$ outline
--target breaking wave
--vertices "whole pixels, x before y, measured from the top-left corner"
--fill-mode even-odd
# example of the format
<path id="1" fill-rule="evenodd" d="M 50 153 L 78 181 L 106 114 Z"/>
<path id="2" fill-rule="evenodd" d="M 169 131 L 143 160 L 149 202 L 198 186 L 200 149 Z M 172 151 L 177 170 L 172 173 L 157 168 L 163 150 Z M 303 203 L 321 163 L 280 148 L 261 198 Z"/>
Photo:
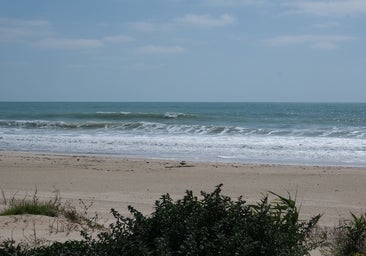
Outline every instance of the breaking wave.
<path id="1" fill-rule="evenodd" d="M 83 122 L 32 120 L 0 120 L 0 127 L 10 129 L 14 128 L 23 129 L 75 130 L 95 130 L 108 132 L 112 131 L 145 133 L 146 135 L 158 134 L 212 135 L 233 136 L 248 136 L 252 135 L 271 136 L 313 137 L 355 138 L 366 138 L 366 127 L 357 127 L 357 129 L 346 127 L 342 129 L 338 127 L 308 128 L 297 129 L 289 128 L 278 128 L 227 126 L 209 125 L 204 125 L 170 124 L 140 121 L 134 122 L 114 122 L 92 121 Z"/>

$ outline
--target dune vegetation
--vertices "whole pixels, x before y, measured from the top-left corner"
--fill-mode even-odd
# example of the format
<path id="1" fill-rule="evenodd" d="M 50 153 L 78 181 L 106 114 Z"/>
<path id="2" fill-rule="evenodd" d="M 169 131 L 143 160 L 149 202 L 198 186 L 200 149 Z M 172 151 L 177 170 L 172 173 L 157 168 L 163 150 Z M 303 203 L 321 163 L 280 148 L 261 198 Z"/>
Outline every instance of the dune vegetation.
<path id="1" fill-rule="evenodd" d="M 323 255 L 348 256 L 365 255 L 366 221 L 366 215 L 358 216 L 352 215 L 352 219 L 342 222 L 340 226 L 333 229 L 320 229 L 317 224 L 322 215 L 317 215 L 307 220 L 301 220 L 295 200 L 289 195 L 285 197 L 270 192 L 255 204 L 249 204 L 240 197 L 236 201 L 222 194 L 222 185 L 218 185 L 212 193 L 201 192 L 201 196 L 195 196 L 192 191 L 186 191 L 184 198 L 174 201 L 168 194 L 162 195 L 160 199 L 156 201 L 153 214 L 145 215 L 132 207 L 128 207 L 131 214 L 128 218 L 113 209 L 110 211 L 116 220 L 108 228 L 102 229 L 97 236 L 92 235 L 86 230 L 81 231 L 82 239 L 63 242 L 53 242 L 49 244 L 36 247 L 11 240 L 6 240 L 0 244 L 0 255 L 130 255 L 202 255 L 297 256 L 309 255 L 313 249 L 320 248 Z M 29 213 L 27 214 L 43 214 L 51 216 L 59 214 L 67 215 L 64 207 L 62 207 L 58 199 L 45 203 L 35 200 L 13 204 L 0 213 L 0 215 Z M 78 221 L 79 217 L 69 220 Z M 74 216 L 80 216 L 75 211 Z"/>

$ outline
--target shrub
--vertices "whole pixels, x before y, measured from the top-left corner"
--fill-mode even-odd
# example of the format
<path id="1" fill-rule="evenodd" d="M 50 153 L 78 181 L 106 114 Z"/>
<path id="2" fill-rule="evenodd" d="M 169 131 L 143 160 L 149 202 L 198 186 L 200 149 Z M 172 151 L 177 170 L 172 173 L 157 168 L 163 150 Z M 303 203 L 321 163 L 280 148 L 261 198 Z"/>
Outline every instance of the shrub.
<path id="1" fill-rule="evenodd" d="M 111 232 L 99 234 L 98 239 L 85 239 L 98 255 L 246 255 L 250 256 L 269 255 L 289 255 L 293 256 L 300 255 L 308 255 L 309 251 L 318 245 L 309 240 L 310 233 L 321 215 L 316 216 L 309 221 L 305 222 L 299 220 L 299 213 L 292 199 L 281 197 L 276 195 L 278 200 L 272 204 L 268 202 L 267 195 L 257 205 L 249 205 L 240 198 L 235 202 L 228 197 L 221 195 L 221 184 L 211 193 L 201 192 L 203 199 L 199 200 L 191 191 L 187 191 L 183 199 L 174 202 L 168 194 L 162 196 L 160 200 L 155 202 L 155 212 L 150 216 L 145 216 L 134 208 L 129 207 L 132 218 L 123 217 L 119 213 L 112 209 L 112 213 L 117 221 L 111 225 Z"/>
<path id="2" fill-rule="evenodd" d="M 325 255 L 340 256 L 357 256 L 366 255 L 366 213 L 359 216 L 359 217 L 352 213 L 351 212 L 352 220 L 346 220 L 334 229 L 327 233 L 328 237 L 327 245 L 323 249 Z"/>
<path id="3" fill-rule="evenodd" d="M 167 255 L 177 256 L 182 255 L 236 255 L 259 256 L 263 255 L 282 256 L 298 256 L 309 255 L 309 251 L 319 245 L 311 240 L 309 235 L 319 219 L 320 215 L 315 216 L 308 221 L 301 221 L 294 200 L 276 195 L 277 200 L 272 203 L 269 202 L 268 196 L 263 197 L 261 201 L 254 205 L 247 204 L 241 197 L 235 202 L 229 197 L 221 195 L 221 184 L 211 193 L 201 192 L 202 200 L 193 195 L 192 191 L 187 191 L 183 199 L 174 202 L 168 194 L 162 196 L 155 204 L 155 211 L 149 216 L 145 216 L 133 207 L 129 207 L 132 216 L 126 218 L 113 209 L 111 211 L 116 221 L 110 225 L 110 231 L 101 233 L 95 238 L 82 231 L 84 241 L 69 241 L 65 243 L 55 243 L 51 245 L 32 249 L 33 255 Z M 5 248 L 3 244 L 0 248 L 0 255 Z M 8 245 L 7 250 L 14 249 Z"/>
<path id="4" fill-rule="evenodd" d="M 364 214 L 359 217 L 358 217 L 352 213 L 351 212 L 352 218 L 352 220 L 346 221 L 343 227 L 342 225 L 342 227 L 346 232 L 346 238 L 344 242 L 343 254 L 346 255 L 353 255 L 354 253 L 365 252 L 366 252 L 365 243 L 366 245 L 366 214 Z"/>

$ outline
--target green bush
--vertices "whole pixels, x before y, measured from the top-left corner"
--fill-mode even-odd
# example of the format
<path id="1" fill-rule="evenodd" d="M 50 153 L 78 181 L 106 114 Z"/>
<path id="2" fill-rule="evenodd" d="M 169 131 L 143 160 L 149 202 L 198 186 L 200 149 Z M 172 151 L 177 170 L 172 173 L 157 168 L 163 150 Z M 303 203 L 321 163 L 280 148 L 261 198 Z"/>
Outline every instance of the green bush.
<path id="1" fill-rule="evenodd" d="M 352 219 L 350 220 L 346 220 L 334 229 L 327 233 L 328 237 L 326 246 L 323 249 L 325 255 L 338 256 L 347 256 L 366 255 L 366 213 L 361 215 L 358 218 L 355 214 L 351 213 Z"/>
<path id="2" fill-rule="evenodd" d="M 351 212 L 352 218 L 352 220 L 346 222 L 344 226 L 342 227 L 345 229 L 346 233 L 346 237 L 343 250 L 344 255 L 352 255 L 355 253 L 362 252 L 366 252 L 366 214 L 362 215 L 358 217 L 352 213 Z"/>
<path id="3" fill-rule="evenodd" d="M 155 211 L 149 216 L 145 216 L 134 208 L 128 207 L 133 217 L 124 217 L 112 208 L 112 213 L 116 221 L 110 225 L 110 231 L 101 233 L 95 238 L 84 232 L 82 241 L 69 241 L 65 243 L 55 243 L 51 245 L 27 250 L 34 255 L 162 255 L 236 255 L 259 256 L 263 255 L 280 256 L 300 256 L 309 255 L 309 251 L 319 245 L 311 240 L 309 235 L 319 219 L 320 215 L 315 216 L 308 221 L 301 221 L 294 200 L 276 195 L 277 200 L 271 203 L 266 195 L 258 204 L 250 205 L 240 198 L 236 201 L 232 201 L 230 197 L 221 195 L 221 184 L 211 193 L 201 192 L 202 200 L 193 195 L 192 191 L 187 191 L 183 199 L 174 202 L 168 194 L 162 196 L 155 204 Z M 0 246 L 0 255 L 11 255 L 9 254 L 1 254 L 14 249 L 15 245 L 11 246 Z M 23 247 L 16 250 L 24 250 Z"/>
<path id="4" fill-rule="evenodd" d="M 84 241 L 67 241 L 63 243 L 55 242 L 49 246 L 45 246 L 33 248 L 29 246 L 22 244 L 16 244 L 14 241 L 8 240 L 3 242 L 0 246 L 0 255 L 3 256 L 62 256 L 74 256 L 93 255 L 97 255 L 90 252 L 87 247 Z"/>

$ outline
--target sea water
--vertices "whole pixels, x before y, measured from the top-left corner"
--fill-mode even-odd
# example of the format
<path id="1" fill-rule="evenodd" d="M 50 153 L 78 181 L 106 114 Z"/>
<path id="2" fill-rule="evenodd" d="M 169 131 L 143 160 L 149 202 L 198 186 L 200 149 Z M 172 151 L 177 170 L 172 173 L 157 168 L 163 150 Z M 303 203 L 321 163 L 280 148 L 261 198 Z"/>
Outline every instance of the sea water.
<path id="1" fill-rule="evenodd" d="M 366 166 L 366 104 L 362 103 L 239 103 L 108 103 L 99 102 L 85 103 L 56 102 L 51 103 L 43 102 L 38 103 L 28 102 L 0 102 L 0 151 L 25 151 L 76 154 L 100 154 L 121 156 L 199 161 L 289 164 L 323 165 Z"/>

